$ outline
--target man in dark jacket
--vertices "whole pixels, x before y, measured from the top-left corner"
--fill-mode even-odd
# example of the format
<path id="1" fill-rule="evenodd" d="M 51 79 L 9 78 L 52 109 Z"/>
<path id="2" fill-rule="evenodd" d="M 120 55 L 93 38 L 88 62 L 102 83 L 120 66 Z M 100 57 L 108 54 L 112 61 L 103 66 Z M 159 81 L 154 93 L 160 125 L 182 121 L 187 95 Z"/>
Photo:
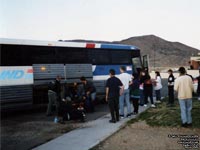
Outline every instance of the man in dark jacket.
<path id="1" fill-rule="evenodd" d="M 94 112 L 94 102 L 96 98 L 96 89 L 93 83 L 92 82 L 92 81 L 85 80 L 87 79 L 84 77 L 81 77 L 80 79 L 83 84 L 85 94 L 86 104 L 86 110 L 91 111 L 89 112 Z"/>
<path id="2" fill-rule="evenodd" d="M 56 116 L 54 120 L 55 123 L 59 122 L 60 109 L 61 101 L 61 85 L 60 80 L 61 82 L 61 76 L 58 75 L 56 78 L 57 79 L 53 82 L 51 82 L 51 86 L 50 86 L 48 91 L 49 101 L 47 112 L 47 116 L 50 115 L 51 115 L 51 109 L 53 101 L 55 102 L 56 110 Z"/>
<path id="3" fill-rule="evenodd" d="M 111 118 L 110 123 L 116 123 L 114 122 L 119 121 L 119 97 L 121 93 L 122 95 L 124 88 L 122 82 L 116 77 L 115 76 L 115 70 L 111 69 L 110 72 L 110 78 L 107 80 L 106 85 L 106 101 L 107 101 L 109 106 L 112 119 Z"/>
<path id="4" fill-rule="evenodd" d="M 173 72 L 170 68 L 168 71 L 169 75 L 168 80 L 168 105 L 171 106 L 174 104 L 174 84 L 175 78 L 173 74 Z"/>
<path id="5" fill-rule="evenodd" d="M 61 101 L 61 87 L 60 80 L 61 82 L 61 77 L 58 75 L 56 78 L 56 80 L 49 83 L 48 88 L 48 101 L 49 101 L 46 115 L 49 116 L 53 115 L 52 114 L 52 106 L 54 102 L 56 106 L 56 114 L 58 117 L 60 103 Z"/>
<path id="6" fill-rule="evenodd" d="M 49 83 L 48 88 L 48 104 L 47 109 L 46 116 L 50 116 L 54 113 L 52 113 L 52 109 L 53 103 L 56 103 L 56 97 L 55 86 L 55 82 L 53 81 Z"/>

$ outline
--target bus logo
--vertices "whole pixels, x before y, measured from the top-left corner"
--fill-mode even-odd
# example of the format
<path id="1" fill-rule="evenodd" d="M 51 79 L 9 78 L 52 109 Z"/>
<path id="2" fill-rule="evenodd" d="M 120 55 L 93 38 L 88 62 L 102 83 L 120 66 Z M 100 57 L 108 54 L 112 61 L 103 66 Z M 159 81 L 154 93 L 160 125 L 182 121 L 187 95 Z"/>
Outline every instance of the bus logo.
<path id="1" fill-rule="evenodd" d="M 0 84 L 1 86 L 14 85 L 20 85 L 33 84 L 33 71 L 32 67 L 0 67 Z"/>
<path id="2" fill-rule="evenodd" d="M 1 72 L 0 73 L 0 80 L 11 79 L 15 79 L 16 80 L 22 78 L 32 78 L 32 74 L 29 74 L 33 72 L 32 71 L 30 68 L 27 72 L 26 74 L 23 70 L 5 70 Z"/>

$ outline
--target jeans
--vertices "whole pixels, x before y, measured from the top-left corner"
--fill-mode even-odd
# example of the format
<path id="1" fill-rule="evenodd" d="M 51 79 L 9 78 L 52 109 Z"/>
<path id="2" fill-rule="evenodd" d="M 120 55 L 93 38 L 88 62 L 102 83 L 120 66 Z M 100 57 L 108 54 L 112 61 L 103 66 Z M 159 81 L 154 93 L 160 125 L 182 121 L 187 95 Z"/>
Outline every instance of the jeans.
<path id="1" fill-rule="evenodd" d="M 111 115 L 112 120 L 115 121 L 119 121 L 119 97 L 113 97 L 108 99 L 108 103 Z"/>
<path id="2" fill-rule="evenodd" d="M 179 99 L 179 101 L 181 112 L 181 119 L 183 124 L 188 123 L 188 124 L 192 123 L 192 118 L 191 114 L 192 106 L 192 99 Z"/>
<path id="3" fill-rule="evenodd" d="M 86 99 L 85 103 L 86 111 L 89 112 L 94 112 L 94 106 L 93 102 L 91 98 L 91 94 L 90 96 L 87 96 Z"/>
<path id="4" fill-rule="evenodd" d="M 155 90 L 156 96 L 156 100 L 161 100 L 161 90 Z"/>
<path id="5" fill-rule="evenodd" d="M 140 105 L 144 105 L 144 90 L 141 90 L 140 88 Z"/>
<path id="6" fill-rule="evenodd" d="M 96 92 L 92 92 L 94 93 L 91 93 L 91 97 L 92 101 L 95 101 L 96 99 Z"/>
<path id="7" fill-rule="evenodd" d="M 48 92 L 48 105 L 46 114 L 49 115 L 53 114 L 52 113 L 52 109 L 53 103 L 56 103 L 56 93 L 50 90 Z"/>
<path id="8" fill-rule="evenodd" d="M 123 94 L 121 95 L 119 99 L 120 107 L 120 115 L 124 115 L 124 100 L 125 100 L 127 108 L 127 113 L 130 114 L 131 112 L 130 96 L 130 92 L 129 89 L 125 89 L 127 90 L 124 90 Z"/>

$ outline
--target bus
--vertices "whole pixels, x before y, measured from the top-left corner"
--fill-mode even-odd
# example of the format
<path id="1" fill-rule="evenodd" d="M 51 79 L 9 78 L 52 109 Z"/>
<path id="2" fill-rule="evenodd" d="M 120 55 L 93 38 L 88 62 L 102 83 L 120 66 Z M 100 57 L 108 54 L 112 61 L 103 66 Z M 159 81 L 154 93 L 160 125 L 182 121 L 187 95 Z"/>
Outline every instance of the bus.
<path id="1" fill-rule="evenodd" d="M 138 72 L 142 68 L 147 67 L 147 58 L 145 55 L 142 63 L 142 60 L 139 48 L 135 46 L 118 44 L 77 42 L 69 41 L 46 41 L 26 40 L 12 39 L 0 38 L 0 52 L 1 56 L 0 69 L 0 96 L 1 110 L 6 109 L 10 109 L 29 106 L 35 104 L 42 104 L 47 102 L 47 86 L 50 81 L 54 80 L 57 75 L 62 76 L 62 84 L 68 83 L 79 82 L 80 76 L 85 76 L 88 80 L 92 80 L 97 88 L 97 93 L 105 93 L 105 82 L 108 78 L 109 69 L 115 69 L 117 76 L 120 72 L 119 71 L 120 66 L 125 66 L 128 73 Z"/>

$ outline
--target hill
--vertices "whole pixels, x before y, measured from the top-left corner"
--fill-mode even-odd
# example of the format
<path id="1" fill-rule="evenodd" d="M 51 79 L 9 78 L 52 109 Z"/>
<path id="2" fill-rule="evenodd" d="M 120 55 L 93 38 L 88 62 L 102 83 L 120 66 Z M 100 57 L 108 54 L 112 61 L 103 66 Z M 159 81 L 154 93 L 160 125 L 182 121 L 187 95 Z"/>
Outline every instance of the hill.
<path id="1" fill-rule="evenodd" d="M 191 56 L 196 55 L 200 52 L 200 50 L 191 47 L 186 45 L 179 42 L 171 42 L 154 35 L 144 35 L 146 36 L 141 36 L 133 37 L 119 41 L 107 42 L 109 41 L 102 41 L 84 40 L 80 39 L 74 40 L 69 40 L 71 41 L 82 42 L 86 42 L 105 43 L 116 43 L 123 44 L 132 45 L 136 46 L 141 49 L 141 54 L 144 55 L 149 55 L 150 68 L 151 67 L 159 68 L 162 67 L 174 67 L 185 66 L 189 66 L 188 62 L 189 62 Z"/>
<path id="2" fill-rule="evenodd" d="M 132 37 L 115 43 L 127 44 L 130 45 L 134 45 L 140 48 L 141 50 L 141 54 L 144 55 L 148 54 L 150 59 L 150 66 L 153 67 L 172 67 L 187 66 L 191 56 L 193 55 L 197 55 L 198 52 L 200 52 L 199 50 L 183 44 L 178 42 L 171 42 L 163 39 L 154 35 L 148 35 L 144 36 Z"/>

